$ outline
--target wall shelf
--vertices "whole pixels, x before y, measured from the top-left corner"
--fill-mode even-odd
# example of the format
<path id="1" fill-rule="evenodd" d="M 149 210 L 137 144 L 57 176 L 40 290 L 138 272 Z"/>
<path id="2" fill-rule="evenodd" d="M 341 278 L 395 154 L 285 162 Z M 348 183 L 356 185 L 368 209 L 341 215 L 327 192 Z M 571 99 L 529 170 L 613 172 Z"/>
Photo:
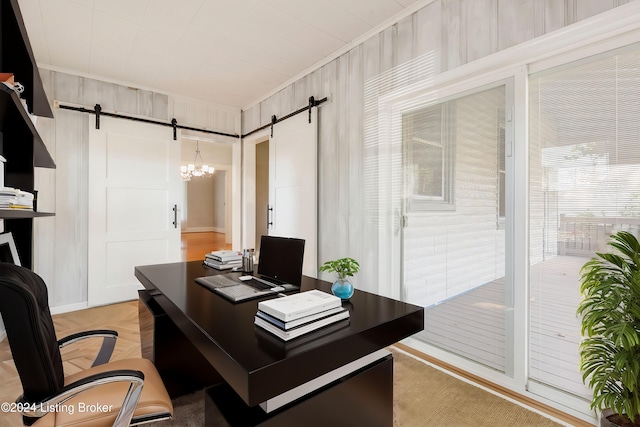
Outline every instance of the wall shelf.
<path id="1" fill-rule="evenodd" d="M 1 16 L 0 23 L 2 37 L 1 42 L 2 53 L 0 60 L 0 69 L 4 72 L 13 73 L 16 81 L 24 85 L 25 89 L 23 96 L 27 103 L 32 114 L 43 117 L 54 118 L 53 114 L 45 93 L 27 33 L 19 7 L 18 0 L 1 0 L 0 5 L 0 12 Z"/>
<path id="2" fill-rule="evenodd" d="M 55 164 L 43 141 L 19 98 L 17 93 L 5 85 L 0 83 L 0 129 L 5 129 L 11 126 L 17 127 L 14 131 L 21 136 L 31 137 L 33 140 L 33 166 L 48 168 L 55 168 Z M 4 137 L 4 144 L 13 143 Z"/>
<path id="3" fill-rule="evenodd" d="M 13 74 L 15 80 L 25 86 L 24 92 L 20 95 L 4 84 L 0 82 L 0 153 L 6 160 L 4 167 L 4 185 L 30 192 L 34 192 L 34 167 L 55 168 L 55 164 L 35 126 L 28 112 L 38 116 L 53 118 L 53 114 L 45 93 L 17 0 L 0 0 L 0 72 Z M 0 219 L 4 219 L 4 230 L 12 233 L 22 265 L 32 269 L 33 239 L 33 218 L 51 216 L 55 213 L 15 209 L 0 209 Z"/>
<path id="4" fill-rule="evenodd" d="M 55 213 L 47 212 L 38 212 L 29 210 L 15 209 L 0 209 L 0 219 L 25 218 L 35 218 L 40 217 L 55 216 Z"/>

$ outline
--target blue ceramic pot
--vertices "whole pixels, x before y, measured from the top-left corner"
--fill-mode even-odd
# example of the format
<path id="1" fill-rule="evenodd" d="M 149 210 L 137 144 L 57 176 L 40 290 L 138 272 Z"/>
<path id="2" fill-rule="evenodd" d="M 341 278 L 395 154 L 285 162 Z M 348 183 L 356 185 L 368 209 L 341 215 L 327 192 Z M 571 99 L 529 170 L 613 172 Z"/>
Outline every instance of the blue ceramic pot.
<path id="1" fill-rule="evenodd" d="M 333 284 L 331 288 L 332 293 L 343 300 L 348 300 L 354 294 L 354 289 L 353 284 L 348 280 L 350 279 L 337 279 Z"/>

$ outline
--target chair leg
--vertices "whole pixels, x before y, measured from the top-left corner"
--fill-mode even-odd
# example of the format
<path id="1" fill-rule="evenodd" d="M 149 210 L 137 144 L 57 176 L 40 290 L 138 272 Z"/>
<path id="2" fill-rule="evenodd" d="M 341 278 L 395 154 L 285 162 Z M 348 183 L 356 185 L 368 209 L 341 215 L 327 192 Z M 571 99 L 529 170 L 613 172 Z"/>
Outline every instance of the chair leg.
<path id="1" fill-rule="evenodd" d="M 129 426 L 135 410 L 142 391 L 143 381 L 131 383 L 119 413 L 112 427 L 127 427 Z"/>

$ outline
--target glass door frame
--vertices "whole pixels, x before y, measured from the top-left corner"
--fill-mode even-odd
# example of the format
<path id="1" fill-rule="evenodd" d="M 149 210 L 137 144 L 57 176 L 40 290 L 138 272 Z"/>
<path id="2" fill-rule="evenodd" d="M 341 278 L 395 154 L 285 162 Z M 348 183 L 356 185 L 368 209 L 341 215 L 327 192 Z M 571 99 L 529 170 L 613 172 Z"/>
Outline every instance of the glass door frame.
<path id="1" fill-rule="evenodd" d="M 513 115 L 514 107 L 514 75 L 504 79 L 452 94 L 445 98 L 433 99 L 429 98 L 425 104 L 419 104 L 419 98 L 415 99 L 410 110 L 398 110 L 402 114 L 436 105 L 442 105 L 450 101 L 460 100 L 472 95 L 500 87 L 504 87 L 504 95 L 505 165 L 505 204 L 504 227 L 505 238 L 504 242 L 505 286 L 505 300 L 506 304 L 504 329 L 505 333 L 505 358 L 504 375 L 513 378 L 515 374 L 515 344 L 516 334 L 513 326 L 515 314 L 514 305 L 516 300 L 515 296 L 513 267 L 514 263 L 514 182 L 514 119 Z M 400 244 L 404 249 L 404 235 L 407 228 L 415 219 L 435 213 L 436 209 L 411 212 L 405 194 L 403 198 L 402 213 L 404 220 L 400 229 Z M 400 284 L 402 297 L 406 298 L 404 275 L 404 251 L 401 249 L 401 280 Z M 425 343 L 432 349 L 430 353 L 443 350 Z M 462 154 L 458 153 L 454 156 L 458 159 L 462 158 Z M 476 363 L 467 358 L 463 359 L 468 362 Z M 455 354 L 447 351 L 448 356 Z M 500 220 L 496 216 L 496 224 Z M 454 161 L 453 169 L 457 168 Z M 456 90 L 455 85 L 452 90 Z"/>
<path id="2" fill-rule="evenodd" d="M 405 210 L 403 189 L 402 146 L 402 115 L 409 111 L 441 103 L 495 87 L 505 85 L 505 149 L 511 160 L 506 162 L 507 179 L 505 192 L 507 196 L 505 231 L 505 278 L 508 283 L 520 285 L 511 287 L 513 305 L 509 313 L 512 321 L 507 321 L 508 326 L 514 325 L 507 332 L 506 376 L 493 370 L 429 345 L 414 338 L 410 338 L 411 345 L 439 359 L 449 361 L 471 373 L 490 378 L 493 383 L 511 387 L 518 385 L 524 387 L 525 376 L 519 373 L 525 368 L 520 361 L 525 357 L 528 337 L 515 331 L 524 330 L 527 323 L 528 308 L 525 302 L 525 283 L 520 280 L 516 281 L 516 277 L 527 278 L 523 270 L 516 276 L 517 269 L 527 265 L 523 262 L 517 263 L 514 256 L 515 250 L 527 248 L 526 244 L 519 243 L 516 249 L 515 234 L 527 237 L 525 232 L 516 233 L 516 227 L 526 227 L 526 219 L 516 220 L 516 214 L 522 214 L 526 209 L 516 209 L 516 194 L 520 204 L 527 200 L 519 194 L 527 189 L 527 179 L 521 179 L 517 184 L 513 170 L 526 170 L 527 156 L 527 147 L 514 145 L 515 138 L 518 133 L 527 137 L 526 128 L 522 121 L 527 111 L 516 112 L 515 101 L 526 96 L 526 90 L 517 89 L 517 84 L 526 81 L 526 67 L 509 67 L 467 79 L 414 91 L 403 91 L 401 95 L 382 97 L 379 103 L 379 140 L 387 142 L 385 155 L 380 154 L 380 159 L 390 159 L 386 165 L 380 164 L 380 169 L 386 174 L 380 180 L 393 183 L 388 187 L 379 188 L 380 211 L 388 211 L 388 226 L 381 220 L 379 259 L 391 260 L 387 271 L 388 283 L 392 283 L 390 296 L 404 300 L 406 296 L 403 287 L 403 229 L 411 217 Z"/>

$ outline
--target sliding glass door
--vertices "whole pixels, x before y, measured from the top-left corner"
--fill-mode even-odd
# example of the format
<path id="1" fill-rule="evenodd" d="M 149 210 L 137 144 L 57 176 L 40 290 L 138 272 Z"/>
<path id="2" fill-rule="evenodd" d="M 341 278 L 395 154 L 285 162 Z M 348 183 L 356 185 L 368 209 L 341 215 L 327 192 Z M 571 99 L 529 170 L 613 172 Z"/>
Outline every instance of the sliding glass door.
<path id="1" fill-rule="evenodd" d="M 418 337 L 429 344 L 502 372 L 512 375 L 511 350 L 513 293 L 511 280 L 506 267 L 511 224 L 510 211 L 511 197 L 506 189 L 511 169 L 511 128 L 505 111 L 511 111 L 511 88 L 505 82 L 433 104 L 421 105 L 402 114 L 404 203 L 402 243 L 403 294 L 407 301 L 426 307 L 425 329 Z"/>
<path id="2" fill-rule="evenodd" d="M 530 76 L 529 86 L 530 112 L 530 215 L 530 360 L 529 377 L 531 382 L 543 384 L 589 400 L 591 393 L 583 383 L 579 369 L 580 319 L 575 316 L 579 298 L 580 267 L 598 251 L 606 251 L 606 244 L 611 234 L 621 230 L 629 231 L 638 236 L 640 224 L 640 93 L 640 51 L 636 45 L 635 50 L 626 50 L 565 65 Z"/>

